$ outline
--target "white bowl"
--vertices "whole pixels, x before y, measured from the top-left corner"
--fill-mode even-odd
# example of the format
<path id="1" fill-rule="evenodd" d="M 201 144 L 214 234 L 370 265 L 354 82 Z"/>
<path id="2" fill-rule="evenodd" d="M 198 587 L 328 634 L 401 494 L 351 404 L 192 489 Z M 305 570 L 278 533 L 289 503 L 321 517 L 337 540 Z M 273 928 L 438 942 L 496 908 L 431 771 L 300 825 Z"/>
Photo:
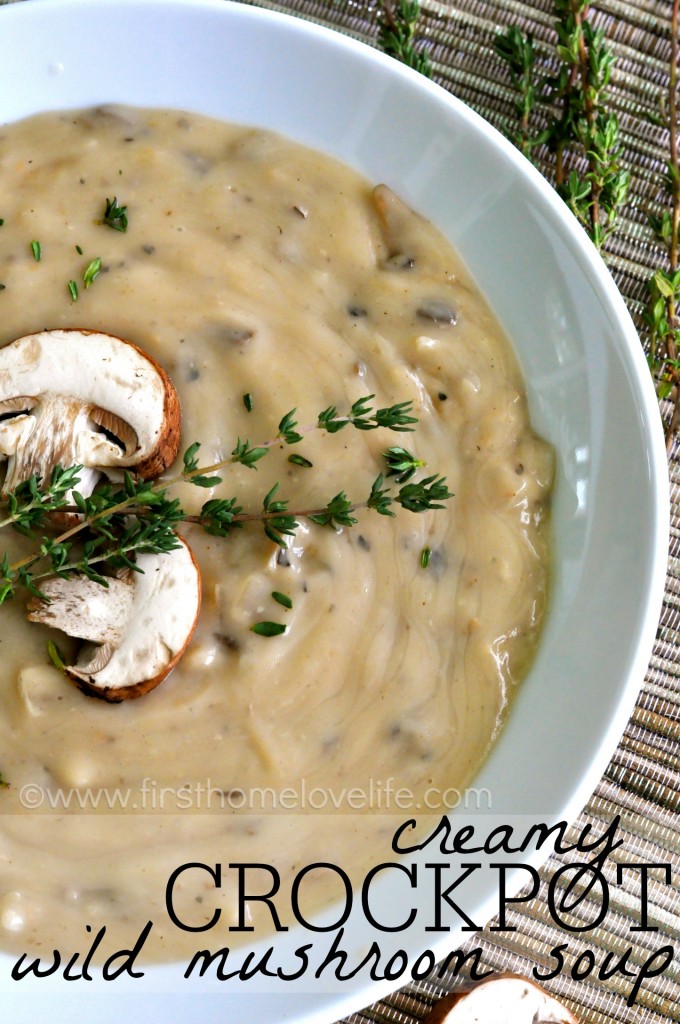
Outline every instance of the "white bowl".
<path id="1" fill-rule="evenodd" d="M 1 123 L 43 110 L 112 102 L 182 108 L 277 130 L 346 161 L 374 181 L 385 181 L 444 231 L 459 251 L 513 340 L 526 379 L 534 425 L 558 450 L 558 476 L 553 510 L 555 550 L 552 601 L 539 652 L 504 731 L 474 785 L 493 793 L 493 822 L 572 821 L 593 791 L 623 730 L 648 663 L 663 592 L 668 531 L 668 497 L 666 459 L 655 398 L 638 337 L 612 279 L 582 231 L 542 177 L 485 122 L 449 94 L 398 63 L 350 39 L 292 18 L 215 0 L 28 0 L 0 9 Z M 330 1022 L 396 988 L 398 979 L 374 982 L 364 976 L 334 987 L 306 977 L 297 982 L 231 983 L 184 981 L 180 967 L 149 968 L 143 979 L 121 983 L 8 980 L 12 957 L 0 956 L 0 987 L 6 1019 L 43 1019 L 70 1021 L 85 1009 L 83 991 L 97 1002 L 96 1020 L 172 1021 Z M 383 950 L 402 948 L 413 957 L 426 947 L 442 955 L 458 946 L 460 918 L 450 913 L 451 933 L 425 932 L 426 917 L 400 935 L 378 935 Z M 497 907 L 498 878 L 485 867 L 456 892 L 467 914 L 482 925 Z M 432 894 L 393 874 L 376 893 L 380 904 L 424 905 Z M 374 937 L 359 913 L 347 924 L 343 945 L 355 959 Z M 276 937 L 277 964 L 284 962 L 310 935 L 294 931 Z M 443 857 L 427 850 L 409 859 L 421 865 Z M 547 855 L 548 847 L 525 860 L 537 863 Z M 519 886 L 529 877 L 519 870 L 511 884 Z"/>

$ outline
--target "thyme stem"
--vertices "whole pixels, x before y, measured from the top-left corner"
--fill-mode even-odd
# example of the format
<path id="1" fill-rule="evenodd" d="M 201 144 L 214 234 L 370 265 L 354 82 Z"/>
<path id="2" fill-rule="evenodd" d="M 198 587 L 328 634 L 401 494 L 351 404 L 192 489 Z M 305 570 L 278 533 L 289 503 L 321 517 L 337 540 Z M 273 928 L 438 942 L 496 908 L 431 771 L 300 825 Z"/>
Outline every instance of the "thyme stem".
<path id="1" fill-rule="evenodd" d="M 576 35 L 578 40 L 579 65 L 574 68 L 575 73 L 580 73 L 586 126 L 585 139 L 585 148 L 592 178 L 589 211 L 591 237 L 597 238 L 601 227 L 600 208 L 600 196 L 602 189 L 602 183 L 597 172 L 595 151 L 596 113 L 593 98 L 595 91 L 592 85 L 590 75 L 590 59 L 586 47 L 584 32 L 584 23 L 589 13 L 589 5 L 583 6 L 581 0 L 570 0 Z"/>
<path id="2" fill-rule="evenodd" d="M 677 70 L 678 72 L 678 37 L 680 0 L 674 0 L 671 21 L 671 50 L 669 74 L 668 106 L 669 110 L 669 137 L 670 159 L 674 174 L 675 186 L 672 193 L 672 227 L 669 250 L 669 261 L 671 274 L 675 274 L 678 268 L 678 233 L 680 225 L 680 177 L 678 155 Z M 671 295 L 669 305 L 671 326 L 675 327 L 675 296 Z M 672 358 L 675 358 L 675 343 L 671 338 Z"/>
<path id="3" fill-rule="evenodd" d="M 671 18 L 671 50 L 669 74 L 669 92 L 668 96 L 670 161 L 673 171 L 673 185 L 671 203 L 672 228 L 669 249 L 669 264 L 671 276 L 674 277 L 678 268 L 678 233 L 680 225 L 680 171 L 678 159 L 677 86 L 678 42 L 678 24 L 680 0 L 674 0 Z M 677 349 L 674 332 L 677 328 L 676 307 L 676 292 L 674 288 L 667 301 L 669 330 L 667 334 L 667 351 L 669 360 L 673 363 L 677 363 Z M 676 368 L 673 395 L 672 413 L 665 436 L 667 452 L 671 449 L 680 416 L 680 383 Z"/>
<path id="4" fill-rule="evenodd" d="M 668 132 L 668 158 L 663 183 L 668 205 L 659 214 L 649 213 L 648 219 L 656 240 L 666 249 L 667 267 L 657 269 L 648 281 L 649 299 L 644 317 L 649 329 L 649 365 L 655 379 L 657 395 L 660 400 L 670 399 L 671 411 L 664 424 L 667 452 L 671 450 L 680 422 L 680 377 L 678 307 L 680 299 L 680 182 L 678 84 L 678 75 L 680 16 L 680 0 L 673 0 L 670 24 L 670 51 L 668 89 L 661 102 L 663 118 L 658 121 Z"/>
<path id="5" fill-rule="evenodd" d="M 284 547 L 304 517 L 318 526 L 349 527 L 357 522 L 352 513 L 360 509 L 370 509 L 391 517 L 393 504 L 411 512 L 440 509 L 451 496 L 443 478 L 431 475 L 418 480 L 411 480 L 425 463 L 400 445 L 385 450 L 386 477 L 393 477 L 398 489 L 393 493 L 379 473 L 365 501 L 350 501 L 342 490 L 324 506 L 289 510 L 287 501 L 277 497 L 278 483 L 264 497 L 260 511 L 245 511 L 234 498 L 212 498 L 204 503 L 199 515 L 187 515 L 177 498 L 168 498 L 168 486 L 179 483 L 211 488 L 223 482 L 216 472 L 235 462 L 252 469 L 271 447 L 295 445 L 311 430 L 318 429 L 334 434 L 350 425 L 362 431 L 384 428 L 399 432 L 410 432 L 417 421 L 411 414 L 410 401 L 372 410 L 372 395 L 359 398 L 343 416 L 332 405 L 318 414 L 317 423 L 298 429 L 294 409 L 282 416 L 276 437 L 256 447 L 239 439 L 230 456 L 207 466 L 198 466 L 199 443 L 190 444 L 183 457 L 183 471 L 173 477 L 146 482 L 126 473 L 122 487 L 116 491 L 111 483 L 99 484 L 88 498 L 75 489 L 81 467 L 55 468 L 44 490 L 35 476 L 1 499 L 10 512 L 3 522 L 32 537 L 34 527 L 49 525 L 49 512 L 74 513 L 79 519 L 55 537 L 42 536 L 38 549 L 11 564 L 5 554 L 0 563 L 0 605 L 19 585 L 40 596 L 36 583 L 47 576 L 83 574 L 106 587 L 108 581 L 92 568 L 106 561 L 114 568 L 136 568 L 134 554 L 170 552 L 180 544 L 175 529 L 182 522 L 198 525 L 211 534 L 222 537 L 250 522 L 261 522 L 266 537 Z M 73 552 L 74 538 L 82 538 L 77 557 Z M 31 572 L 40 562 L 47 562 L 50 567 Z"/>
<path id="6" fill-rule="evenodd" d="M 82 520 L 58 536 L 53 543 L 62 545 L 84 530 L 89 529 L 102 519 L 124 511 L 132 504 L 134 499 L 126 498 L 115 505 L 93 514 L 90 518 Z M 14 563 L 9 567 L 15 575 L 20 569 L 28 569 L 44 557 L 41 552 L 37 552 Z M 62 511 L 69 511 L 78 512 L 77 506 L 67 507 Z"/>
<path id="7" fill-rule="evenodd" d="M 565 184 L 565 167 L 564 154 L 570 132 L 568 126 L 571 114 L 572 98 L 578 74 L 578 66 L 574 64 L 569 71 L 562 97 L 562 111 L 555 146 L 555 184 L 558 189 Z"/>
<path id="8" fill-rule="evenodd" d="M 554 177 L 557 190 L 600 250 L 615 226 L 619 212 L 626 200 L 631 174 L 619 166 L 622 150 L 617 116 L 604 107 L 614 55 L 606 44 L 602 30 L 593 28 L 589 20 L 590 6 L 587 0 L 554 0 L 556 73 L 545 78 L 539 88 L 531 38 L 514 25 L 495 39 L 495 51 L 508 66 L 511 82 L 519 97 L 515 105 L 520 130 L 507 129 L 507 134 L 523 153 L 530 157 L 535 147 L 544 143 L 554 155 Z M 543 108 L 547 126 L 538 131 L 531 128 L 531 116 L 538 107 Z"/>

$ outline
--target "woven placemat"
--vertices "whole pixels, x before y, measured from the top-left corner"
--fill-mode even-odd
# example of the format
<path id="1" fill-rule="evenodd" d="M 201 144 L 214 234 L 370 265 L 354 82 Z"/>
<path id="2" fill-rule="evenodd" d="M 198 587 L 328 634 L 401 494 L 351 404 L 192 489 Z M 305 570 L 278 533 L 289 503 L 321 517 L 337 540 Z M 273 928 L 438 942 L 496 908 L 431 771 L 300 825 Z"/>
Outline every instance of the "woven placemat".
<path id="1" fill-rule="evenodd" d="M 492 932 L 493 923 L 460 948 L 483 950 L 482 967 L 530 974 L 533 966 L 551 964 L 550 950 L 568 940 L 572 956 L 565 959 L 567 967 L 586 949 L 593 950 L 599 963 L 609 950 L 619 955 L 632 946 L 630 966 L 641 964 L 663 945 L 678 943 L 680 920 L 680 607 L 680 445 L 677 441 L 670 460 L 672 523 L 666 593 L 652 659 L 631 720 L 596 791 L 573 826 L 572 838 L 589 823 L 598 831 L 620 814 L 619 836 L 624 844 L 608 860 L 610 906 L 603 925 L 578 937 L 557 929 L 546 906 L 547 883 L 566 859 L 555 855 L 544 867 L 540 895 L 507 917 L 515 932 Z M 621 122 L 626 165 L 634 168 L 631 202 L 610 245 L 607 262 L 642 335 L 641 315 L 652 270 L 665 264 L 647 225 L 646 206 L 657 193 L 668 146 L 664 133 L 645 116 L 658 110 L 658 99 L 668 84 L 670 0 L 600 0 L 590 17 L 604 28 L 617 57 L 609 96 Z M 493 51 L 496 32 L 514 23 L 531 32 L 540 57 L 547 59 L 552 35 L 552 0 L 521 3 L 511 0 L 438 2 L 423 0 L 420 33 L 432 59 L 434 79 L 500 128 L 513 117 L 513 96 L 505 70 Z M 619 976 L 573 981 L 567 969 L 545 986 L 567 1002 L 582 1022 L 621 1021 L 646 1023 L 680 1019 L 680 973 L 677 963 L 642 988 L 633 1009 L 625 1005 L 631 982 Z M 241 0 L 246 3 L 298 15 L 349 34 L 376 46 L 378 3 L 374 0 Z M 465 970 L 458 974 L 410 984 L 389 998 L 346 1018 L 344 1024 L 367 1022 L 409 1024 L 422 1018 L 435 1000 L 464 982 Z M 630 932 L 639 912 L 638 881 L 631 870 L 623 873 L 624 883 L 616 886 L 616 865 L 637 861 L 672 865 L 671 885 L 662 870 L 650 873 L 649 918 L 657 932 Z M 588 899 L 575 910 L 576 924 L 594 920 L 596 907 Z M 551 169 L 547 160 L 541 168 L 548 177 Z"/>
<path id="2" fill-rule="evenodd" d="M 530 974 L 533 965 L 551 965 L 550 950 L 569 940 L 567 968 L 581 951 L 591 948 L 600 962 L 608 951 L 620 955 L 632 946 L 628 965 L 634 971 L 662 946 L 680 941 L 680 557 L 680 442 L 676 442 L 669 460 L 672 518 L 666 591 L 653 654 L 634 712 L 599 786 L 572 827 L 572 840 L 589 824 L 599 832 L 619 814 L 622 845 L 607 861 L 610 903 L 603 926 L 576 936 L 557 929 L 545 905 L 547 883 L 566 858 L 553 857 L 541 873 L 542 884 L 539 896 L 507 916 L 514 932 L 485 930 L 460 948 L 482 948 L 481 968 Z M 599 0 L 591 17 L 604 28 L 617 57 L 609 96 L 621 120 L 626 164 L 634 169 L 631 202 L 609 247 L 608 264 L 643 336 L 641 315 L 651 271 L 664 263 L 646 225 L 646 204 L 657 193 L 666 154 L 664 132 L 645 117 L 657 109 L 659 95 L 668 85 L 670 0 Z M 458 0 L 454 3 L 423 0 L 420 29 L 431 56 L 435 80 L 500 128 L 512 115 L 513 98 L 505 70 L 492 51 L 495 33 L 512 23 L 532 32 L 540 56 L 547 57 L 552 27 L 552 0 L 521 3 L 514 0 Z M 573 981 L 567 969 L 545 985 L 568 1003 L 582 1022 L 643 1022 L 680 1021 L 680 975 L 677 958 L 673 965 L 641 988 L 634 1008 L 625 1005 L 631 982 L 620 976 Z M 293 14 L 344 32 L 375 46 L 377 34 L 377 0 L 240 0 L 245 3 Z M 465 981 L 465 970 L 411 984 L 388 998 L 346 1018 L 343 1024 L 410 1024 L 421 1019 L 436 1000 Z M 639 877 L 625 870 L 623 884 L 616 885 L 616 865 L 637 862 L 671 865 L 671 882 L 662 868 L 650 872 L 648 917 L 658 931 L 631 931 L 639 913 Z M 576 908 L 574 924 L 591 922 L 598 908 L 589 898 Z"/>

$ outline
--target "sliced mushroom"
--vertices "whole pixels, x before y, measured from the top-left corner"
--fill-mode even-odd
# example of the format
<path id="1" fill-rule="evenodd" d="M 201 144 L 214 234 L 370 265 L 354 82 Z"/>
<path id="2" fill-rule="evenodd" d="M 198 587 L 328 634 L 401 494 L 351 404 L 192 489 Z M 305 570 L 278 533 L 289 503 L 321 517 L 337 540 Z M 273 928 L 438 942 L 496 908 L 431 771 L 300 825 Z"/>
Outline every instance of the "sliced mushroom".
<path id="1" fill-rule="evenodd" d="M 408 270 L 415 266 L 421 251 L 422 244 L 420 240 L 422 231 L 420 218 L 410 207 L 386 185 L 380 184 L 373 189 L 372 198 L 382 236 L 387 248 L 387 255 L 384 261 L 385 269 Z"/>
<path id="2" fill-rule="evenodd" d="M 8 492 L 35 474 L 46 480 L 57 463 L 63 467 L 84 466 L 77 489 L 85 496 L 90 494 L 101 474 L 128 467 L 144 479 L 157 476 L 176 459 L 180 438 L 180 410 L 178 396 L 165 370 L 134 344 L 108 334 L 84 330 L 52 330 L 22 337 L 0 349 L 0 461 L 9 460 L 2 491 Z"/>
<path id="3" fill-rule="evenodd" d="M 422 1024 L 578 1024 L 577 1018 L 561 1003 L 531 980 L 512 974 L 499 974 L 484 980 L 467 990 L 451 994 L 440 1001 L 424 1019 Z"/>
<path id="4" fill-rule="evenodd" d="M 107 588 L 82 576 L 65 579 L 54 577 L 40 587 L 47 601 L 33 597 L 29 603 L 29 620 L 51 626 L 86 642 L 81 649 L 75 664 L 64 669 L 83 692 L 115 703 L 140 696 L 155 688 L 172 670 L 184 652 L 194 632 L 201 604 L 201 587 L 199 571 L 188 544 L 180 538 L 180 547 L 168 553 L 139 556 L 136 563 L 141 572 L 129 572 L 118 578 L 110 577 Z"/>
<path id="5" fill-rule="evenodd" d="M 448 302 L 438 299 L 426 299 L 421 302 L 416 311 L 418 317 L 424 320 L 432 321 L 434 323 L 441 326 L 454 326 L 457 322 L 457 312 Z"/>

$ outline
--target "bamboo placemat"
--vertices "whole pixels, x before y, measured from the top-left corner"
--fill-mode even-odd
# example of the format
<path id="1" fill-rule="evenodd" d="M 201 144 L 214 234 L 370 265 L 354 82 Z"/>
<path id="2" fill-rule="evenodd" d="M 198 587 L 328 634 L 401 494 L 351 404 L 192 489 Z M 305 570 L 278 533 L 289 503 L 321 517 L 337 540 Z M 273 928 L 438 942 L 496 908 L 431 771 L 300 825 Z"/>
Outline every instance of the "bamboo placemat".
<path id="1" fill-rule="evenodd" d="M 672 509 L 671 535 L 666 591 L 652 658 L 633 715 L 601 781 L 572 828 L 572 839 L 590 822 L 598 832 L 620 814 L 622 847 L 609 858 L 606 873 L 610 886 L 610 907 L 602 927 L 577 935 L 567 935 L 553 923 L 544 901 L 547 882 L 566 859 L 555 855 L 543 870 L 540 896 L 507 917 L 516 932 L 485 931 L 460 948 L 482 947 L 484 969 L 511 970 L 530 975 L 533 964 L 550 964 L 550 949 L 568 940 L 574 955 L 590 947 L 600 960 L 608 950 L 620 954 L 631 946 L 630 969 L 637 967 L 663 945 L 678 945 L 680 938 L 680 444 L 677 440 L 669 461 Z M 626 165 L 634 169 L 632 200 L 609 247 L 608 263 L 643 338 L 642 314 L 649 274 L 664 262 L 646 225 L 646 205 L 657 192 L 666 154 L 664 131 L 647 121 L 668 81 L 670 0 L 598 0 L 591 17 L 605 29 L 617 57 L 609 97 L 621 120 Z M 507 0 L 422 1 L 421 33 L 431 56 L 435 80 L 470 105 L 500 129 L 512 115 L 513 98 L 505 70 L 492 51 L 496 32 L 514 23 L 531 32 L 540 56 L 547 58 L 552 22 L 552 0 Z M 680 1020 L 680 973 L 677 956 L 674 965 L 642 988 L 633 1009 L 625 1004 L 631 984 L 620 976 L 573 981 L 566 970 L 545 986 L 567 1002 L 582 1022 L 625 1022 L 648 1024 Z M 297 15 L 344 32 L 375 46 L 378 0 L 240 0 L 245 3 Z M 462 984 L 464 976 L 445 975 L 441 980 L 413 982 L 390 997 L 346 1018 L 342 1024 L 415 1024 L 440 996 Z M 633 871 L 624 872 L 624 884 L 615 884 L 616 866 L 637 861 L 671 865 L 671 883 L 662 869 L 650 873 L 648 918 L 658 932 L 630 932 L 639 911 L 639 880 Z M 594 919 L 592 902 L 588 899 L 575 910 L 575 925 Z"/>
<path id="2" fill-rule="evenodd" d="M 482 947 L 484 969 L 511 970 L 530 975 L 532 965 L 549 963 L 549 950 L 567 940 L 576 957 L 586 947 L 595 950 L 599 961 L 609 950 L 619 953 L 632 946 L 631 964 L 638 964 L 663 945 L 677 943 L 680 923 L 680 608 L 680 445 L 677 441 L 670 462 L 672 490 L 672 525 L 666 593 L 653 656 L 633 716 L 598 787 L 574 825 L 574 836 L 589 822 L 598 830 L 620 814 L 623 845 L 609 860 L 610 908 L 603 925 L 579 938 L 557 929 L 544 903 L 547 882 L 566 859 L 554 856 L 543 871 L 540 896 L 507 919 L 517 932 L 494 933 L 487 928 L 460 948 Z M 664 132 L 644 116 L 658 110 L 658 98 L 668 83 L 670 0 L 600 0 L 592 20 L 604 27 L 617 57 L 609 97 L 620 119 L 626 154 L 625 165 L 635 168 L 632 201 L 609 248 L 608 263 L 639 329 L 650 273 L 664 262 L 647 226 L 645 207 L 657 190 L 666 155 Z M 496 32 L 514 23 L 531 32 L 540 56 L 547 57 L 552 29 L 552 0 L 523 3 L 513 0 L 440 2 L 423 0 L 420 30 L 431 56 L 434 79 L 500 128 L 512 117 L 513 97 L 504 67 L 492 51 Z M 677 963 L 642 989 L 633 1009 L 625 1005 L 630 983 L 620 977 L 573 981 L 566 971 L 546 986 L 565 999 L 582 1022 L 620 1021 L 653 1023 L 680 1019 L 680 972 Z M 248 3 L 304 17 L 376 45 L 378 0 L 241 0 Z M 437 998 L 462 984 L 460 975 L 410 984 L 385 1000 L 345 1018 L 345 1024 L 408 1024 L 421 1019 Z M 660 929 L 654 933 L 629 932 L 638 910 L 636 881 L 625 871 L 623 885 L 615 885 L 615 864 L 637 860 L 672 865 L 672 884 L 667 886 L 663 872 L 656 872 L 649 891 L 649 919 Z M 587 900 L 574 915 L 583 923 L 593 919 L 593 904 Z"/>

